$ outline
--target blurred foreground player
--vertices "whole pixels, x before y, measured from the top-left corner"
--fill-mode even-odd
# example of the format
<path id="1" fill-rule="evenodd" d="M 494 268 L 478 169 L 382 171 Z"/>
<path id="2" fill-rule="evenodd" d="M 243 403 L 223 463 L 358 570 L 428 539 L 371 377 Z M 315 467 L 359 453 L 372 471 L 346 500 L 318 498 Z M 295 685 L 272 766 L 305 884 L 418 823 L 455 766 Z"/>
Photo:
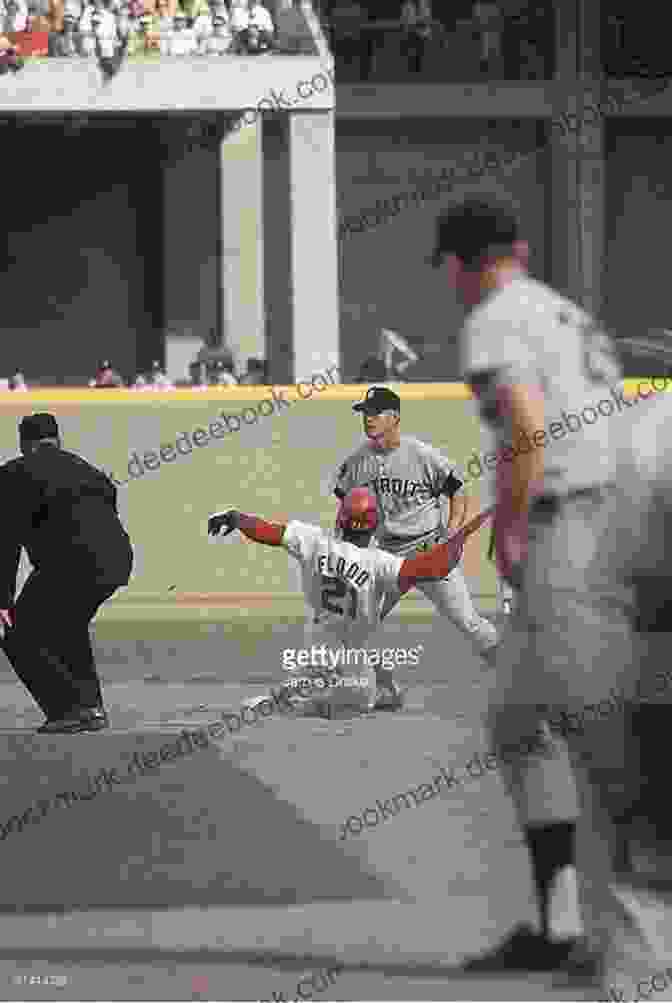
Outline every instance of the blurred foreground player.
<path id="1" fill-rule="evenodd" d="M 578 791 L 564 733 L 550 733 L 550 706 L 576 712 L 590 702 L 592 693 L 607 696 L 600 686 L 611 670 L 604 643 L 605 630 L 622 637 L 625 629 L 618 608 L 591 601 L 585 578 L 602 527 L 614 478 L 614 451 L 619 413 L 629 407 L 617 387 L 621 373 L 609 340 L 585 311 L 527 274 L 529 251 L 512 208 L 485 200 L 469 199 L 439 217 L 433 265 L 442 267 L 448 284 L 469 312 L 461 336 L 462 369 L 480 405 L 481 416 L 497 436 L 495 542 L 499 575 L 517 590 L 513 612 L 497 658 L 495 687 L 490 700 L 489 727 L 529 850 L 541 928 L 520 924 L 492 953 L 467 963 L 468 970 L 541 970 L 595 973 L 594 959 L 585 941 L 576 862 L 575 838 L 579 807 Z M 537 734 L 540 742 L 534 751 L 523 739 Z M 588 649 L 577 642 L 591 630 Z"/>
<path id="2" fill-rule="evenodd" d="M 615 584 L 623 586 L 633 599 L 633 676 L 624 690 L 631 700 L 624 730 L 625 753 L 618 786 L 624 789 L 627 814 L 621 814 L 610 789 L 598 778 L 592 777 L 593 801 L 608 807 L 616 832 L 615 849 L 625 844 L 629 851 L 621 856 L 621 867 L 611 887 L 611 900 L 606 909 L 606 953 L 603 978 L 605 997 L 611 1000 L 655 999 L 662 1002 L 672 1000 L 672 816 L 668 800 L 669 766 L 666 741 L 672 719 L 672 671 L 669 648 L 672 636 L 672 398 L 669 394 L 663 394 L 641 407 L 619 450 L 616 472 L 617 488 L 592 570 L 590 584 L 597 593 L 613 593 Z M 613 659 L 621 658 L 618 647 L 608 644 Z M 639 397 L 652 396 L 643 392 L 640 382 Z"/>
<path id="3" fill-rule="evenodd" d="M 57 419 L 45 412 L 25 417 L 19 425 L 20 448 L 23 455 L 0 466 L 0 493 L 3 505 L 3 532 L 0 538 L 0 621 L 4 629 L 4 648 L 12 667 L 48 718 L 40 733 L 73 733 L 98 730 L 110 726 L 105 712 L 89 634 L 89 625 L 101 604 L 129 581 L 133 560 L 132 544 L 118 517 L 116 488 L 107 476 L 83 459 L 61 448 Z M 16 581 L 22 546 L 34 567 L 15 603 Z"/>
<path id="4" fill-rule="evenodd" d="M 339 650 L 348 651 L 361 649 L 380 625 L 382 613 L 388 598 L 406 593 L 423 579 L 444 577 L 460 561 L 465 539 L 480 527 L 490 513 L 486 511 L 467 524 L 447 542 L 411 559 L 404 559 L 369 546 L 378 524 L 376 497 L 365 488 L 353 488 L 343 499 L 339 508 L 336 536 L 317 527 L 292 520 L 287 526 L 266 522 L 258 517 L 231 510 L 209 516 L 208 531 L 211 536 L 226 535 L 238 529 L 251 540 L 272 546 L 282 546 L 300 563 L 304 594 L 311 613 L 313 629 L 309 641 L 323 640 L 334 654 L 338 677 L 348 677 L 336 659 Z M 367 676 L 367 686 L 331 686 L 311 696 L 310 710 L 345 706 L 368 711 L 375 707 L 378 684 L 396 689 L 391 671 L 369 666 L 351 675 Z"/>

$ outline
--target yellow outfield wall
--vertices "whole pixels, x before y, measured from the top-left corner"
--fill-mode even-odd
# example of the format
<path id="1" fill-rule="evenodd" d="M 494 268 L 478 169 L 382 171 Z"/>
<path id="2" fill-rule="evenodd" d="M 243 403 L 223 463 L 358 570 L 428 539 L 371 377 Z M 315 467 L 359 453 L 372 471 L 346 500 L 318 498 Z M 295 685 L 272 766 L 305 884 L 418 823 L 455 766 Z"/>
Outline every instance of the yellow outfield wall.
<path id="1" fill-rule="evenodd" d="M 56 390 L 0 394 L 0 456 L 3 461 L 17 454 L 17 422 L 34 411 L 52 411 L 60 423 L 64 445 L 113 475 L 119 483 L 120 512 L 133 540 L 136 557 L 134 576 L 123 600 L 213 603 L 248 594 L 247 600 L 294 595 L 299 589 L 297 571 L 284 552 L 252 544 L 238 536 L 213 544 L 207 538 L 204 525 L 209 512 L 232 506 L 278 520 L 299 519 L 331 528 L 336 510 L 330 480 L 347 454 L 362 441 L 361 419 L 350 406 L 364 394 L 361 386 L 331 385 L 320 375 L 293 387 L 242 387 L 143 393 L 131 391 Z M 466 471 L 469 489 L 483 506 L 491 499 L 485 457 L 491 457 L 492 442 L 478 420 L 475 402 L 464 384 L 390 384 L 402 397 L 402 430 L 439 448 Z M 492 596 L 495 591 L 495 572 L 486 557 L 489 537 L 488 527 L 472 538 L 465 555 L 465 568 L 476 595 Z"/>

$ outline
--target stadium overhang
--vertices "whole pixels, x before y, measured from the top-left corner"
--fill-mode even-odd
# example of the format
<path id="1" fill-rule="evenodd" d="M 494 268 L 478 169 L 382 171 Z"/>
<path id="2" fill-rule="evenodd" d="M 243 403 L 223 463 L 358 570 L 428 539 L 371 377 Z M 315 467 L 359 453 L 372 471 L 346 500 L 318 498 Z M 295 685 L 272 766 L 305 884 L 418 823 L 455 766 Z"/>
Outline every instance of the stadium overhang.
<path id="1" fill-rule="evenodd" d="M 114 79 L 105 86 L 95 59 L 44 59 L 29 61 L 19 73 L 4 77 L 0 91 L 0 114 L 80 113 L 103 114 L 111 112 L 138 113 L 157 113 L 215 111 L 237 113 L 258 109 L 267 112 L 328 110 L 334 108 L 333 62 L 327 53 L 313 56 L 281 54 L 247 57 L 239 55 L 214 59 L 200 57 L 164 58 L 153 60 L 128 59 Z"/>

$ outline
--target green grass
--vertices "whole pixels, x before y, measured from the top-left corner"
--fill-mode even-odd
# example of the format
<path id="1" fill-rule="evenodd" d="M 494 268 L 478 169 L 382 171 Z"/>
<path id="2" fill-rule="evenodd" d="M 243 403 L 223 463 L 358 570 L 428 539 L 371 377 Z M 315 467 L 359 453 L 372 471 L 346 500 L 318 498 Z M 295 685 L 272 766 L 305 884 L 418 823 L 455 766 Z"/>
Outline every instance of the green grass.
<path id="1" fill-rule="evenodd" d="M 135 547 L 136 559 L 129 594 L 158 601 L 171 600 L 169 617 L 176 620 L 194 616 L 172 605 L 171 585 L 180 593 L 296 593 L 299 586 L 296 565 L 283 552 L 234 539 L 212 546 L 204 528 L 209 513 L 223 506 L 232 506 L 283 522 L 293 518 L 330 528 L 334 523 L 336 504 L 327 484 L 344 459 L 362 440 L 361 424 L 346 401 L 315 399 L 300 403 L 209 443 L 143 474 L 119 489 L 120 512 Z M 40 404 L 58 416 L 65 446 L 121 479 L 127 476 L 128 457 L 158 451 L 161 445 L 175 445 L 176 439 L 221 418 L 221 414 L 239 414 L 247 402 L 242 400 L 162 401 L 159 395 L 140 395 L 142 401 L 94 401 L 87 405 L 57 402 Z M 474 451 L 483 448 L 475 410 L 469 402 L 448 399 L 404 400 L 404 432 L 432 443 L 459 465 L 467 464 Z M 3 405 L 5 421 L 0 424 L 0 449 L 6 457 L 16 454 L 16 421 L 32 405 L 13 400 Z M 494 571 L 485 558 L 489 533 L 478 534 L 483 556 L 482 572 L 472 584 L 476 593 L 491 594 L 495 591 Z M 125 610 L 117 614 L 117 602 L 108 606 L 104 617 L 130 616 L 137 621 L 148 613 Z M 211 608 L 207 617 L 228 618 L 237 614 Z M 270 388 L 259 387 L 259 401 L 270 395 Z"/>

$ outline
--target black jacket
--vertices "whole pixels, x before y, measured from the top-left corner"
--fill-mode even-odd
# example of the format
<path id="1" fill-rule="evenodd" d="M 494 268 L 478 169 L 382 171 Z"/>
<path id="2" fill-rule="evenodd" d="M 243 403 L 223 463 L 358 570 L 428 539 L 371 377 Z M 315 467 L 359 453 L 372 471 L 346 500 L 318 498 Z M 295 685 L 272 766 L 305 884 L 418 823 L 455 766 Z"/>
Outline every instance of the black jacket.
<path id="1" fill-rule="evenodd" d="M 25 548 L 34 569 L 54 575 L 64 589 L 82 584 L 120 586 L 128 584 L 133 562 L 133 553 L 130 540 L 118 516 L 116 487 L 106 475 L 83 459 L 54 445 L 43 443 L 33 452 L 0 465 L 0 510 L 2 514 L 0 533 L 0 608 L 9 608 L 14 600 L 21 547 Z"/>

